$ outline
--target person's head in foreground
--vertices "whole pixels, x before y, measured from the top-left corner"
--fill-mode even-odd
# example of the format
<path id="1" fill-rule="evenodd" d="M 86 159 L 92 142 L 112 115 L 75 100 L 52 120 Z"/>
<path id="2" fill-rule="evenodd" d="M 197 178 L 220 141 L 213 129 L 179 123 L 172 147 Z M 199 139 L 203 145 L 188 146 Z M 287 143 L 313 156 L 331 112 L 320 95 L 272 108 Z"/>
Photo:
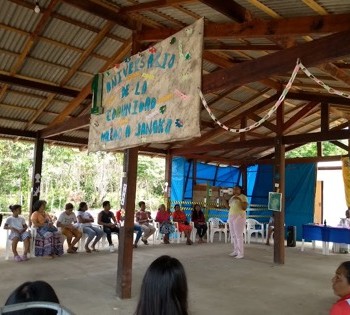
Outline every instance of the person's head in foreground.
<path id="1" fill-rule="evenodd" d="M 6 301 L 5 305 L 11 305 L 20 303 L 33 302 L 50 302 L 59 304 L 59 300 L 53 288 L 47 282 L 43 281 L 35 281 L 33 282 L 26 282 L 21 285 L 13 291 Z M 17 311 L 8 314 L 15 315 L 35 315 L 46 315 L 57 314 L 56 310 L 41 308 L 32 308 L 34 309 L 29 309 Z"/>
<path id="2" fill-rule="evenodd" d="M 350 314 L 350 261 L 346 261 L 342 263 L 338 267 L 332 280 L 332 287 L 335 295 L 339 296 L 340 298 L 337 303 L 333 305 L 330 313 L 331 315 Z"/>
<path id="3" fill-rule="evenodd" d="M 183 266 L 179 260 L 169 256 L 165 255 L 161 256 L 151 263 L 147 270 L 143 279 L 139 300 L 135 315 L 187 315 L 188 313 L 187 309 L 188 307 L 187 299 L 188 291 L 186 275 Z"/>

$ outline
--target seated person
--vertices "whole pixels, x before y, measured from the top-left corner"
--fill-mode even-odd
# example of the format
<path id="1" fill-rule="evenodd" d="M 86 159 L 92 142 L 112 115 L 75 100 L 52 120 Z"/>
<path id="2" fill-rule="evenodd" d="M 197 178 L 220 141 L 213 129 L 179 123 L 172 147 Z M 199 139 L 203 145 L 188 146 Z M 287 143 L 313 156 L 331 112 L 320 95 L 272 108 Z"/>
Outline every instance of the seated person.
<path id="1" fill-rule="evenodd" d="M 113 214 L 110 210 L 111 209 L 110 202 L 108 201 L 104 201 L 103 204 L 103 209 L 98 215 L 98 224 L 103 226 L 103 231 L 106 233 L 108 242 L 109 244 L 109 248 L 110 252 L 114 252 L 115 251 L 111 235 L 113 233 L 117 233 L 119 239 L 119 228 L 116 219 Z M 114 223 L 111 222 L 113 221 Z"/>
<path id="2" fill-rule="evenodd" d="M 342 218 L 339 223 L 338 226 L 349 228 L 350 228 L 350 209 L 348 208 L 345 212 L 345 218 Z"/>
<path id="3" fill-rule="evenodd" d="M 37 230 L 36 240 L 40 240 L 35 242 L 35 256 L 40 256 L 51 259 L 57 256 L 63 255 L 63 250 L 62 235 L 53 224 L 51 216 L 45 211 L 47 203 L 45 200 L 39 200 L 34 203 L 33 208 L 33 212 L 31 216 L 31 221 L 33 225 Z"/>
<path id="4" fill-rule="evenodd" d="M 149 223 L 152 219 L 151 217 L 151 213 L 148 211 L 146 211 L 146 206 L 144 201 L 140 201 L 139 204 L 140 209 L 136 214 L 136 221 L 141 227 L 144 234 L 143 233 L 142 241 L 145 245 L 149 245 L 147 240 L 150 236 L 154 234 L 156 229 L 155 229 L 153 225 Z"/>
<path id="5" fill-rule="evenodd" d="M 269 220 L 268 226 L 267 233 L 266 245 L 270 245 L 270 240 L 271 236 L 274 231 L 274 215 L 272 215 Z"/>
<path id="6" fill-rule="evenodd" d="M 8 207 L 12 212 L 12 216 L 8 217 L 5 223 L 4 228 L 10 230 L 9 238 L 12 242 L 12 249 L 14 256 L 14 260 L 17 262 L 25 261 L 28 260 L 27 254 L 29 253 L 30 249 L 30 241 L 31 235 L 30 231 L 27 231 L 28 227 L 26 223 L 24 217 L 20 216 L 21 212 L 21 205 L 12 205 Z M 24 251 L 23 256 L 19 256 L 17 250 L 17 246 L 19 241 L 23 241 L 24 245 Z"/>
<path id="7" fill-rule="evenodd" d="M 182 211 L 179 204 L 176 204 L 174 207 L 175 210 L 172 215 L 173 216 L 173 220 L 174 222 L 178 222 L 178 228 L 180 233 L 183 232 L 184 232 L 185 236 L 187 239 L 186 244 L 188 245 L 192 245 L 193 243 L 190 238 L 192 228 L 187 220 L 186 214 Z"/>
<path id="8" fill-rule="evenodd" d="M 74 247 L 79 241 L 82 236 L 82 232 L 79 230 L 75 224 L 77 223 L 77 218 L 74 212 L 73 211 L 74 209 L 73 204 L 69 203 L 68 202 L 65 206 L 65 211 L 61 213 L 57 221 L 57 227 L 61 228 L 61 233 L 66 236 L 67 240 L 68 248 L 67 253 L 76 253 L 78 247 Z"/>
<path id="9" fill-rule="evenodd" d="M 83 229 L 83 233 L 87 234 L 88 236 L 85 242 L 85 250 L 87 253 L 91 253 L 92 251 L 97 252 L 96 245 L 102 237 L 104 233 L 102 229 L 101 228 L 97 226 L 93 226 L 94 219 L 91 214 L 86 210 L 88 210 L 88 206 L 86 202 L 80 202 L 77 215 L 77 218 L 81 228 Z M 89 246 L 93 239 L 94 239 L 91 250 Z"/>
<path id="10" fill-rule="evenodd" d="M 203 238 L 206 233 L 207 229 L 207 225 L 205 219 L 205 217 L 200 205 L 199 204 L 195 204 L 193 210 L 192 209 L 191 219 L 194 224 L 194 226 L 197 230 L 198 236 L 199 236 L 199 240 L 198 243 L 204 243 L 204 242 Z"/>
<path id="11" fill-rule="evenodd" d="M 136 236 L 133 247 L 136 248 L 138 247 L 138 242 L 142 235 L 142 229 L 140 225 L 136 224 L 134 224 L 134 232 L 137 233 Z M 121 225 L 122 221 L 124 221 L 125 217 L 125 210 L 122 208 L 116 212 L 116 219 L 118 224 Z"/>
<path id="12" fill-rule="evenodd" d="M 337 269 L 335 275 L 332 279 L 332 287 L 335 295 L 339 296 L 340 298 L 332 307 L 330 311 L 330 315 L 337 315 L 350 314 L 350 261 L 344 261 Z"/>
<path id="13" fill-rule="evenodd" d="M 161 234 L 164 234 L 163 243 L 166 244 L 170 244 L 169 239 L 169 234 L 175 232 L 175 229 L 173 225 L 170 220 L 171 212 L 167 210 L 164 204 L 161 204 L 158 209 L 158 210 L 155 221 L 160 223 L 158 224 L 160 224 L 159 230 Z"/>

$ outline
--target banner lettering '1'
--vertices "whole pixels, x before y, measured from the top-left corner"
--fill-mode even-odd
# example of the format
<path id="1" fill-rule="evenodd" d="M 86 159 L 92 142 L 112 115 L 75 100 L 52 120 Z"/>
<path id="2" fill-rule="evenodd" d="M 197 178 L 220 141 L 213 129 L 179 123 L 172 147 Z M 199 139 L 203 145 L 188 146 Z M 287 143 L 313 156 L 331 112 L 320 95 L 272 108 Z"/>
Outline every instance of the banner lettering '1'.
<path id="1" fill-rule="evenodd" d="M 201 87 L 203 36 L 203 18 L 165 40 L 142 52 L 127 58 L 124 62 L 105 72 L 95 76 L 92 85 L 93 97 L 88 148 L 90 152 L 119 150 L 150 143 L 164 143 L 192 138 L 200 135 L 200 100 L 197 89 Z"/>

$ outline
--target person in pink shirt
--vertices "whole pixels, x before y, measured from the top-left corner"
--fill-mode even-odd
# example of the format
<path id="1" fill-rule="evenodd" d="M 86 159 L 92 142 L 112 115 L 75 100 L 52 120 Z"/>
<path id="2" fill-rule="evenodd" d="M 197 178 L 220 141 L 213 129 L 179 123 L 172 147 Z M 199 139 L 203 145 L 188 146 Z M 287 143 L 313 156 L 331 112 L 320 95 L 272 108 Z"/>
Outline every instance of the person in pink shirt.
<path id="1" fill-rule="evenodd" d="M 332 279 L 332 287 L 335 295 L 339 296 L 340 298 L 332 307 L 330 311 L 330 315 L 346 315 L 350 314 L 350 261 L 344 261 L 337 269 L 335 275 Z"/>
<path id="2" fill-rule="evenodd" d="M 161 234 L 164 234 L 163 241 L 164 244 L 169 244 L 169 234 L 174 232 L 176 230 L 170 220 L 171 212 L 167 210 L 164 204 L 161 204 L 158 209 L 158 210 L 155 221 L 159 222 L 160 226 L 159 229 Z"/>

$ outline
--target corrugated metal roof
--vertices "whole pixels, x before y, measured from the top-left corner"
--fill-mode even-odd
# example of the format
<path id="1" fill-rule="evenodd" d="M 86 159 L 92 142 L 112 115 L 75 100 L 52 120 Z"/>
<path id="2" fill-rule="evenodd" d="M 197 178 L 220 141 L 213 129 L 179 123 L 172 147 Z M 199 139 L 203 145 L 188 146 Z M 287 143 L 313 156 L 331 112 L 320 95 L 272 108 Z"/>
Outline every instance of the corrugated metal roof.
<path id="1" fill-rule="evenodd" d="M 105 20 L 95 15 L 89 13 L 85 11 L 80 10 L 66 2 L 61 2 L 57 7 L 56 12 L 62 15 L 70 18 L 75 21 L 84 23 L 94 27 L 99 28 L 105 23 Z"/>
<path id="2" fill-rule="evenodd" d="M 204 4 L 200 3 L 188 3 L 181 6 L 191 11 L 199 16 L 204 17 L 209 21 L 211 22 L 220 23 L 232 22 L 232 19 L 231 19 L 208 6 Z"/>
<path id="3" fill-rule="evenodd" d="M 72 67 L 77 60 L 80 56 L 80 53 L 60 46 L 58 46 L 53 43 L 44 42 L 39 40 L 39 41 L 35 46 L 30 53 L 30 56 L 42 60 L 67 67 Z"/>
<path id="4" fill-rule="evenodd" d="M 0 65 L 0 69 L 3 71 L 10 72 L 11 68 L 14 64 L 15 63 L 17 58 L 15 56 L 0 52 L 0 58 L 1 62 Z"/>
<path id="5" fill-rule="evenodd" d="M 20 94 L 16 93 L 16 91 L 9 91 L 2 100 L 2 103 L 11 105 L 15 105 L 19 106 L 21 111 L 22 110 L 24 106 L 25 107 L 36 109 L 41 105 L 42 100 L 43 99 L 32 96 Z"/>
<path id="6" fill-rule="evenodd" d="M 48 25 L 43 33 L 43 37 L 44 36 L 59 42 L 79 48 L 83 49 L 87 49 L 87 48 L 93 39 L 97 34 L 93 32 L 85 29 L 83 29 L 76 25 L 73 25 L 64 21 L 56 19 L 52 19 Z"/>
<path id="7" fill-rule="evenodd" d="M 324 8 L 325 8 L 328 13 L 336 14 L 345 13 L 350 13 L 350 4 L 348 0 L 318 0 L 317 2 Z"/>
<path id="8" fill-rule="evenodd" d="M 23 50 L 25 43 L 28 37 L 23 35 L 19 33 L 13 32 L 6 30 L 0 28 L 0 49 L 4 49 L 10 51 L 10 52 L 19 53 Z"/>
<path id="9" fill-rule="evenodd" d="M 24 64 L 19 73 L 26 76 L 46 81 L 56 84 L 59 84 L 64 77 L 67 73 L 69 69 L 61 68 L 63 67 L 58 68 L 54 65 L 44 64 L 38 61 L 31 59 L 27 59 Z"/>
<path id="10" fill-rule="evenodd" d="M 24 30 L 28 32 L 33 32 L 37 24 L 41 17 L 41 15 L 34 12 L 35 11 L 24 7 L 16 5 L 16 4 L 11 2 L 7 0 L 0 0 L 0 21 L 6 25 L 12 26 L 12 27 Z M 33 6 L 34 9 L 34 3 Z"/>
<path id="11" fill-rule="evenodd" d="M 111 57 L 115 54 L 122 45 L 122 43 L 113 39 L 109 38 L 105 38 L 95 49 L 94 52 L 100 55 L 102 55 L 110 58 Z"/>

